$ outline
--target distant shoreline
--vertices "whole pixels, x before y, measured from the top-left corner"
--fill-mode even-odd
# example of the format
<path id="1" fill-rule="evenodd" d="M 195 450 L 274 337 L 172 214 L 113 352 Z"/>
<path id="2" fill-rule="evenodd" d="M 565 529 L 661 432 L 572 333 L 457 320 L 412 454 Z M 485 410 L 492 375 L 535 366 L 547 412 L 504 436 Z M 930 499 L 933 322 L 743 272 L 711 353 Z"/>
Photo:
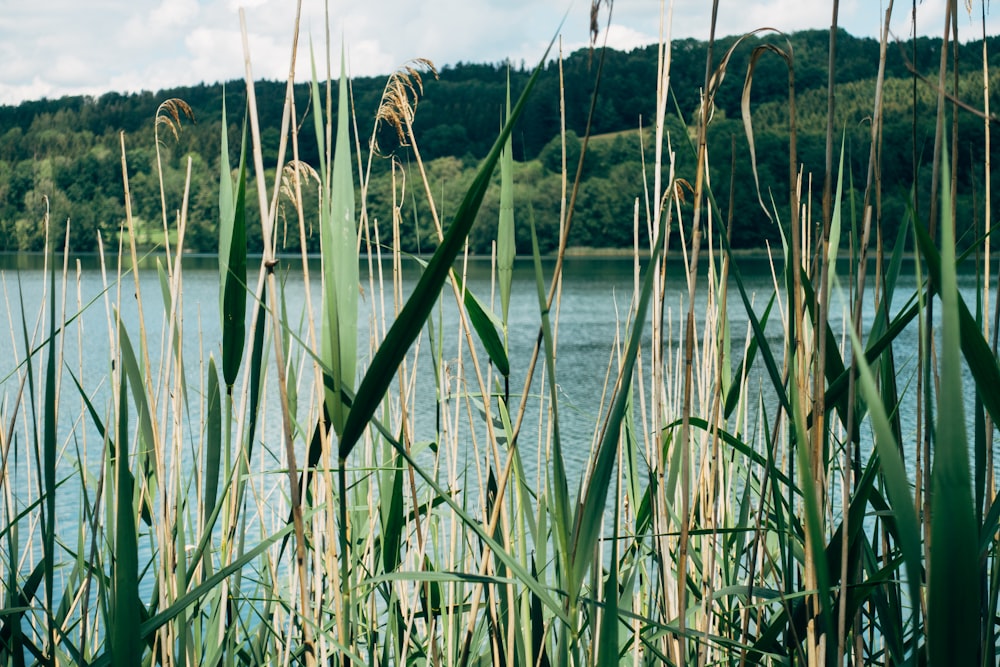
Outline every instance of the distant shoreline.
<path id="1" fill-rule="evenodd" d="M 603 248 L 583 246 L 568 246 L 564 257 L 586 259 L 618 259 L 631 258 L 634 252 L 634 248 Z M 782 250 L 778 247 L 769 248 L 738 248 L 732 250 L 732 254 L 736 259 L 757 260 L 782 259 Z M 0 251 L 0 260 L 10 260 L 14 258 L 44 258 L 46 251 Z M 216 257 L 216 252 L 185 252 L 183 257 L 193 259 L 210 259 Z M 166 253 L 161 248 L 156 250 L 140 249 L 141 259 L 164 257 Z M 70 251 L 70 257 L 83 259 L 100 257 L 96 251 L 78 252 Z M 279 253 L 277 257 L 279 261 L 297 260 L 301 259 L 301 254 L 296 252 Z M 469 253 L 468 259 L 478 261 L 491 259 L 489 254 Z M 668 253 L 672 259 L 683 253 L 680 246 L 674 243 Z M 417 255 L 403 253 L 404 258 L 414 258 L 429 259 L 434 253 L 424 253 Z M 258 252 L 248 252 L 248 259 L 258 261 L 262 255 Z M 839 261 L 852 258 L 850 252 L 843 251 L 838 256 Z M 910 260 L 915 256 L 911 249 L 903 253 L 903 259 Z M 557 257 L 557 252 L 543 253 L 542 258 L 551 259 Z M 320 253 L 308 253 L 309 260 L 320 260 Z M 648 248 L 640 248 L 640 258 L 648 257 Z M 530 259 L 530 253 L 518 253 L 517 259 Z M 700 254 L 703 258 L 708 256 L 709 249 L 703 246 Z M 713 254 L 718 254 L 721 250 L 717 244 L 712 250 Z M 54 255 L 61 259 L 64 254 L 58 250 Z M 105 257 L 114 257 L 113 253 L 107 252 Z M 361 253 L 358 259 L 366 259 L 366 255 Z M 875 257 L 870 254 L 868 259 L 873 262 Z M 887 252 L 886 259 L 892 253 Z"/>

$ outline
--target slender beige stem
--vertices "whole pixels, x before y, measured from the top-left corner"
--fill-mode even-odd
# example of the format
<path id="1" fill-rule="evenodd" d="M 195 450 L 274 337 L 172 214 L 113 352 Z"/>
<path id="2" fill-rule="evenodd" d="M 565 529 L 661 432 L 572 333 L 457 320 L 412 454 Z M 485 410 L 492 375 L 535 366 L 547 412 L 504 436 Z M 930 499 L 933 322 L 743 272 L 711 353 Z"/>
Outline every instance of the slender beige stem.
<path id="1" fill-rule="evenodd" d="M 273 245 L 273 209 L 268 206 L 266 181 L 261 148 L 259 123 L 249 51 L 245 14 L 241 7 L 240 17 L 246 75 L 248 103 L 255 169 L 257 178 L 264 247 L 259 282 L 267 280 L 270 303 L 264 306 L 269 308 L 273 327 L 274 351 L 277 371 L 284 441 L 295 534 L 296 559 L 302 620 L 301 625 L 307 665 L 314 665 L 316 660 L 315 648 L 312 639 L 312 616 L 306 569 L 306 551 L 304 527 L 295 451 L 292 437 L 293 431 L 289 409 L 280 321 L 275 301 L 279 295 L 273 269 L 276 262 Z M 287 124 L 289 111 L 286 104 L 282 125 Z M 280 154 L 276 177 L 280 178 Z"/>

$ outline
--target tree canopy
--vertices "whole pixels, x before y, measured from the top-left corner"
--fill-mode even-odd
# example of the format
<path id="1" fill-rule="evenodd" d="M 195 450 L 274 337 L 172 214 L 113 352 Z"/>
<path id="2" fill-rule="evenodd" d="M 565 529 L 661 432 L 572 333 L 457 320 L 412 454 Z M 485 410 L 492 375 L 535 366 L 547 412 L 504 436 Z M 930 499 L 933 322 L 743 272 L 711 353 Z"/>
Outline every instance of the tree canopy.
<path id="1" fill-rule="evenodd" d="M 180 208 L 189 157 L 192 169 L 186 248 L 209 253 L 216 248 L 220 124 L 223 94 L 229 109 L 232 163 L 238 160 L 241 108 L 245 107 L 245 85 L 237 80 L 226 84 L 202 84 L 153 92 L 44 99 L 0 108 L 0 251 L 39 250 L 45 242 L 41 221 L 47 205 L 56 234 L 64 234 L 69 219 L 71 249 L 85 253 L 96 248 L 98 232 L 114 239 L 124 218 L 120 135 L 124 133 L 131 191 L 140 241 L 154 246 L 163 235 L 154 132 L 155 112 L 164 99 L 179 98 L 192 107 L 194 122 L 184 119 L 178 135 L 160 131 L 163 183 L 168 208 Z M 650 177 L 655 100 L 657 46 L 625 51 L 607 50 L 598 92 L 570 245 L 617 248 L 632 245 L 634 200 L 646 209 L 644 179 Z M 425 77 L 413 125 L 440 210 L 453 206 L 498 133 L 506 96 L 508 65 L 460 63 Z M 935 91 L 921 83 L 915 98 L 907 58 L 921 71 L 936 70 L 941 42 L 921 37 L 896 49 L 890 46 L 886 67 L 885 122 L 880 160 L 883 193 L 878 212 L 890 238 L 905 214 L 916 155 L 919 188 L 930 178 L 920 166 L 932 148 Z M 732 181 L 734 209 L 733 243 L 753 248 L 778 237 L 778 229 L 759 206 L 739 107 L 751 50 L 767 41 L 784 46 L 784 37 L 772 33 L 750 37 L 736 47 L 718 95 L 708 138 L 713 187 L 727 194 Z M 544 249 L 552 250 L 557 242 L 562 157 L 558 63 L 548 62 L 514 138 L 516 216 L 534 215 Z M 863 188 L 867 167 L 879 48 L 876 41 L 840 33 L 837 48 L 837 141 L 845 141 L 847 193 Z M 828 31 L 804 31 L 789 36 L 794 51 L 799 166 L 815 198 L 821 186 L 825 161 Z M 751 101 L 761 188 L 779 203 L 788 199 L 788 70 L 780 58 L 764 56 L 754 71 Z M 672 43 L 670 79 L 672 112 L 666 122 L 679 178 L 694 172 L 689 142 L 703 84 L 707 43 L 685 38 Z M 563 61 L 568 163 L 572 173 L 581 150 L 601 52 L 582 49 Z M 392 220 L 392 176 L 390 154 L 403 169 L 412 169 L 412 147 L 400 146 L 393 130 L 382 131 L 367 200 L 371 219 Z M 959 199 L 970 205 L 981 185 L 984 144 L 983 121 L 967 111 L 958 113 Z M 430 251 L 435 239 L 425 200 L 415 195 L 418 175 L 412 172 L 402 207 L 401 243 L 406 251 Z M 256 84 L 265 164 L 275 164 L 286 83 L 260 81 Z M 350 81 L 361 149 L 366 152 L 386 77 L 361 77 Z M 971 74 L 961 76 L 957 96 L 978 107 L 982 102 L 982 41 L 960 45 L 959 60 Z M 301 161 L 319 165 L 307 85 L 295 87 L 297 120 Z M 488 252 L 499 204 L 495 191 L 485 204 L 471 238 L 475 252 Z M 298 234 L 278 220 L 279 248 L 298 250 Z M 517 96 L 531 74 L 523 65 L 509 70 L 511 94 Z M 738 39 L 727 36 L 714 46 L 717 61 Z M 259 241 L 260 227 L 251 206 L 251 251 Z M 990 68 L 997 65 L 998 38 L 989 38 Z M 310 226 L 309 248 L 318 247 L 318 231 Z M 527 247 L 529 238 L 519 232 L 517 245 Z"/>

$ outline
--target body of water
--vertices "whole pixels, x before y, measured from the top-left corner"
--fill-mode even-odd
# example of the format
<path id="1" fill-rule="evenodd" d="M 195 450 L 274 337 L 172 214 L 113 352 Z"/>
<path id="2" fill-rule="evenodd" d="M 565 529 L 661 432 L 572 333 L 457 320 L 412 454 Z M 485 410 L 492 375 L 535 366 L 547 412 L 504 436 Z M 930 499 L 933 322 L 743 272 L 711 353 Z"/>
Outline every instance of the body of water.
<path id="1" fill-rule="evenodd" d="M 573 258 L 566 261 L 558 319 L 557 376 L 563 449 L 571 477 L 578 478 L 586 464 L 600 419 L 610 365 L 616 372 L 614 341 L 623 346 L 629 322 L 636 268 L 630 258 Z M 111 419 L 110 387 L 115 313 L 118 307 L 137 353 L 141 355 L 135 280 L 128 272 L 119 281 L 114 266 L 103 273 L 95 257 L 70 261 L 65 290 L 57 275 L 57 321 L 68 322 L 61 336 L 60 425 L 59 444 L 64 465 L 81 462 L 95 477 L 103 461 L 102 445 L 73 382 L 75 376 L 103 419 Z M 6 335 L 0 335 L 2 392 L 7 411 L 16 402 L 26 338 L 37 348 L 48 336 L 48 280 L 40 257 L 6 257 L 1 276 L 7 317 Z M 213 258 L 185 258 L 182 274 L 183 349 L 190 410 L 185 416 L 192 434 L 199 433 L 203 402 L 200 398 L 209 354 L 221 360 L 218 267 Z M 514 272 L 509 322 L 512 410 L 516 408 L 541 321 L 532 262 L 519 259 Z M 166 354 L 163 343 L 167 307 L 161 290 L 166 270 L 149 257 L 138 274 L 153 377 L 159 377 Z M 452 396 L 480 391 L 470 370 L 459 377 L 458 315 L 452 291 L 447 285 L 432 318 L 440 331 L 443 366 Z M 419 349 L 413 442 L 437 440 L 439 419 L 429 341 L 425 331 Z M 391 322 L 392 266 L 382 264 L 383 295 L 378 294 L 379 275 L 368 280 L 368 262 L 363 262 L 359 331 L 360 369 L 366 369 L 370 355 L 366 341 L 373 312 Z M 895 346 L 899 388 L 905 392 L 900 407 L 905 434 L 914 432 L 915 383 L 918 330 L 915 323 L 898 338 Z M 668 262 L 664 322 L 673 356 L 680 347 L 687 289 L 682 262 Z M 305 286 L 300 260 L 287 258 L 279 266 L 288 321 L 305 341 Z M 770 265 L 766 261 L 748 260 L 740 262 L 745 284 L 759 317 L 774 289 Z M 261 468 L 279 470 L 283 464 L 276 392 L 272 393 L 259 437 L 269 457 Z M 735 374 L 748 328 L 748 318 L 732 280 L 728 308 Z M 488 260 L 473 259 L 463 269 L 467 287 L 489 305 L 494 284 Z M 8 466 L 18 483 L 37 487 L 37 480 L 25 477 L 33 462 L 29 429 L 9 454 Z M 780 363 L 783 336 L 781 304 L 775 304 L 767 329 L 767 338 Z M 530 400 L 521 448 L 536 449 L 538 399 Z M 894 305 L 898 310 L 912 294 L 916 283 L 912 267 L 904 267 Z M 312 364 L 298 351 L 299 397 L 311 393 Z M 844 300 L 834 295 L 830 326 L 839 337 L 845 335 Z M 406 260 L 401 278 L 403 296 L 410 294 L 420 273 L 419 263 Z M 696 329 L 703 332 L 707 295 L 704 278 L 697 289 Z M 749 386 L 773 397 L 759 359 Z M 312 305 L 320 308 L 319 261 L 310 265 Z M 975 276 L 961 276 L 961 289 L 968 304 L 975 304 Z M 73 493 L 64 493 L 66 517 L 78 520 L 79 507 Z M 37 366 L 34 381 L 37 405 L 41 405 L 41 367 Z M 866 331 L 872 325 L 874 314 L 870 298 L 862 323 Z M 306 429 L 309 402 L 303 398 L 297 416 Z M 531 394 L 547 391 L 537 370 Z M 551 279 L 553 261 L 544 261 L 545 280 Z M 472 439 L 470 433 L 458 433 L 460 447 Z M 22 415 L 30 415 L 29 404 L 22 399 Z M 252 260 L 249 283 L 257 282 Z M 273 364 L 269 387 L 274 387 Z M 645 380 L 649 381 L 647 353 Z"/>

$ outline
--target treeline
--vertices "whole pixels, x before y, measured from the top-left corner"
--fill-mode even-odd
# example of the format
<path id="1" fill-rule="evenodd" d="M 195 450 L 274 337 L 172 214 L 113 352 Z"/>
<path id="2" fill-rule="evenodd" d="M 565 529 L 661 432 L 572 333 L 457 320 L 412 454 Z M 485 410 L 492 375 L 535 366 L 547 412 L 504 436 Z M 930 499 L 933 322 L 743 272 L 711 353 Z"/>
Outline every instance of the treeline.
<path id="1" fill-rule="evenodd" d="M 37 250 L 44 245 L 43 214 L 48 206 L 55 234 L 63 235 L 69 219 L 71 245 L 75 251 L 95 250 L 99 230 L 106 241 L 116 238 L 124 219 L 121 137 L 124 132 L 130 192 L 140 240 L 150 246 L 162 241 L 161 172 L 170 228 L 182 200 L 189 156 L 191 167 L 186 248 L 207 253 L 215 249 L 220 127 L 223 94 L 228 108 L 231 161 L 237 163 L 245 97 L 244 84 L 236 80 L 224 85 L 199 85 L 160 91 L 34 101 L 0 108 L 0 251 Z M 591 130 L 597 136 L 588 149 L 570 245 L 617 248 L 632 244 L 634 200 L 646 211 L 644 177 L 651 183 L 652 129 L 656 103 L 656 46 L 625 52 L 605 52 Z M 446 219 L 499 131 L 509 78 L 515 98 L 532 72 L 526 64 L 459 64 L 424 74 L 413 127 L 438 209 Z M 888 48 L 882 152 L 876 156 L 882 194 L 875 210 L 889 240 L 907 212 L 917 158 L 917 191 L 930 188 L 927 170 L 933 145 L 936 92 L 922 83 L 914 90 L 908 64 L 936 77 L 941 40 L 923 38 Z M 783 36 L 765 35 L 746 39 L 734 52 L 716 102 L 708 139 L 713 189 L 728 218 L 731 183 L 734 245 L 752 248 L 779 237 L 778 223 L 760 208 L 740 111 L 743 83 L 752 49 L 768 40 L 786 49 Z M 558 65 L 547 63 L 514 138 L 517 216 L 534 216 L 544 249 L 555 247 L 561 190 L 561 155 Z M 837 150 L 844 141 L 848 221 L 858 219 L 868 165 L 879 43 L 840 32 L 837 47 Z M 383 127 L 367 200 L 370 219 L 379 221 L 382 243 L 393 236 L 393 188 L 400 211 L 397 232 L 405 251 L 428 251 L 436 239 L 410 146 L 400 146 L 393 129 Z M 788 181 L 788 70 L 779 58 L 767 55 L 757 62 L 751 94 L 758 174 L 763 200 L 784 215 Z M 825 164 L 826 93 L 829 36 L 826 31 L 804 31 L 790 36 L 795 58 L 798 157 L 805 185 L 818 205 Z M 667 125 L 680 179 L 694 176 L 691 134 L 705 71 L 706 43 L 687 39 L 673 41 L 670 76 L 672 110 Z M 961 232 L 972 234 L 983 195 L 984 122 L 968 111 L 957 115 L 958 197 L 964 215 Z M 601 51 L 571 53 L 563 63 L 569 165 L 575 167 L 591 104 Z M 274 164 L 280 135 L 285 82 L 260 81 L 255 85 L 266 164 Z M 360 77 L 351 81 L 354 115 L 364 158 L 387 77 Z M 959 46 L 959 97 L 975 107 L 982 106 L 982 41 Z M 309 165 L 319 165 L 308 85 L 295 88 L 300 158 Z M 159 104 L 171 98 L 183 99 L 193 110 L 194 122 L 183 117 L 176 138 L 167 125 L 159 125 L 161 171 L 157 168 L 154 120 Z M 498 206 L 496 195 L 487 199 L 472 237 L 474 251 L 487 253 Z M 279 244 L 288 251 L 299 248 L 297 220 L 290 203 L 284 201 L 279 220 Z M 1000 64 L 1000 38 L 987 42 L 991 72 Z M 388 154 L 407 172 L 405 193 L 393 174 Z M 307 246 L 317 248 L 319 233 L 307 216 Z M 259 243 L 260 225 L 250 206 L 251 244 Z M 716 61 L 737 41 L 732 36 L 715 44 Z M 528 248 L 526 225 L 517 243 Z"/>

